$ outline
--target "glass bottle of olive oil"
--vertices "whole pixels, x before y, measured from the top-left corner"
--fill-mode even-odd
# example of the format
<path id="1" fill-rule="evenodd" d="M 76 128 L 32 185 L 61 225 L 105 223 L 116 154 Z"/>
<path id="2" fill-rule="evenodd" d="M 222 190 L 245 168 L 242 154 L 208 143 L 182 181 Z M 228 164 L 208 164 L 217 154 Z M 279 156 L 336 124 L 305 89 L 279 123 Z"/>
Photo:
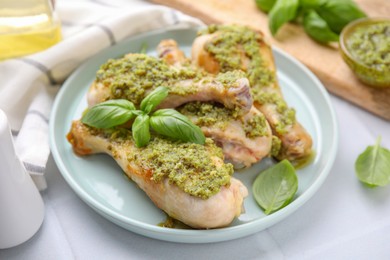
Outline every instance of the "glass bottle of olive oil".
<path id="1" fill-rule="evenodd" d="M 48 0 L 0 0 L 0 60 L 30 54 L 47 48 L 62 40 L 60 23 L 53 10 L 52 1 Z"/>

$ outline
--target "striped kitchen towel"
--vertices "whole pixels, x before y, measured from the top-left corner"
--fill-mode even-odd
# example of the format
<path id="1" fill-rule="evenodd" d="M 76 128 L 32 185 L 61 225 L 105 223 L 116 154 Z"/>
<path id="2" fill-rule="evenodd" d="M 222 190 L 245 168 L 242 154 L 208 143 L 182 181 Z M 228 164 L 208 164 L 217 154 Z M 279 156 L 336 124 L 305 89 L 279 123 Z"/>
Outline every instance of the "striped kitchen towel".
<path id="1" fill-rule="evenodd" d="M 128 37 L 147 31 L 164 28 L 187 28 L 203 25 L 200 21 L 169 8 L 140 1 L 106 0 L 92 0 L 88 1 L 74 0 L 56 0 L 56 12 L 59 16 L 62 26 L 63 40 L 54 46 L 44 51 L 31 55 L 8 60 L 0 62 L 0 109 L 4 110 L 9 120 L 18 155 L 40 190 L 45 189 L 47 185 L 44 176 L 46 164 L 50 153 L 48 133 L 48 126 L 50 113 L 53 101 L 61 85 L 71 72 L 87 59 L 105 48 L 115 44 Z"/>

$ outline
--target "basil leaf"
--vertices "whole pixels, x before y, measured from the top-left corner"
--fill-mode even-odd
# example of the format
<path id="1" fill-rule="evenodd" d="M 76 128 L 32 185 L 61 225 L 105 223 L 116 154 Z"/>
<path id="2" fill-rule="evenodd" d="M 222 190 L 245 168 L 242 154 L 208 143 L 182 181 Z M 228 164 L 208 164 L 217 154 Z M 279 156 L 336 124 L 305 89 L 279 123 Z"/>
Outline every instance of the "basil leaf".
<path id="1" fill-rule="evenodd" d="M 109 100 L 98 104 L 88 109 L 81 119 L 81 122 L 87 125 L 92 126 L 98 128 L 110 128 L 124 123 L 131 119 L 133 116 L 132 110 L 136 110 L 134 104 L 127 100 L 121 99 L 116 100 Z"/>
<path id="2" fill-rule="evenodd" d="M 324 20 L 313 10 L 309 10 L 304 16 L 303 23 L 304 29 L 305 31 L 310 37 L 318 42 L 325 44 L 329 42 L 338 41 L 339 37 L 339 36 L 332 31 L 329 27 L 325 20 Z"/>
<path id="3" fill-rule="evenodd" d="M 140 109 L 146 113 L 149 113 L 155 109 L 168 95 L 169 89 L 165 87 L 159 86 L 161 87 L 158 87 L 145 97 L 142 101 L 140 105 Z"/>
<path id="4" fill-rule="evenodd" d="M 267 13 L 271 10 L 274 5 L 276 1 L 277 0 L 255 0 L 257 7 L 261 10 Z"/>
<path id="5" fill-rule="evenodd" d="M 138 116 L 146 113 L 142 112 L 144 111 L 138 110 L 134 110 L 130 112 L 135 116 Z"/>
<path id="6" fill-rule="evenodd" d="M 160 134 L 174 139 L 179 140 L 186 142 L 191 142 L 199 144 L 205 144 L 205 137 L 203 133 L 199 127 L 195 125 L 185 116 L 173 109 L 160 109 L 153 113 L 150 119 L 150 125 L 156 132 Z"/>
<path id="7" fill-rule="evenodd" d="M 378 137 L 375 146 L 368 146 L 364 152 L 359 155 L 355 163 L 355 169 L 358 179 L 362 182 L 371 186 L 384 186 L 390 183 L 390 151 L 385 148 L 380 146 L 381 137 Z"/>
<path id="8" fill-rule="evenodd" d="M 283 160 L 275 165 L 267 169 L 261 173 L 256 178 L 253 184 L 252 189 L 254 197 L 257 203 L 265 210 L 265 214 L 269 214 L 277 210 L 282 208 L 290 203 L 296 192 L 298 187 L 298 179 L 295 172 L 294 168 L 288 160 Z"/>
<path id="9" fill-rule="evenodd" d="M 346 25 L 352 21 L 361 18 L 366 17 L 366 15 L 353 1 L 349 0 L 328 0 L 317 9 L 318 14 L 325 20 L 333 32 L 339 34 Z"/>
<path id="10" fill-rule="evenodd" d="M 145 114 L 144 114 L 137 116 L 133 123 L 132 128 L 132 135 L 135 141 L 137 147 L 142 147 L 148 144 L 150 140 L 149 121 L 150 120 L 149 115 Z"/>
<path id="11" fill-rule="evenodd" d="M 317 8 L 324 4 L 327 1 L 325 0 L 299 0 L 299 6 L 300 8 L 308 10 L 308 9 Z"/>
<path id="12" fill-rule="evenodd" d="M 283 24 L 292 20 L 296 17 L 297 11 L 299 4 L 299 0 L 277 0 L 275 4 L 271 10 L 269 14 L 269 28 L 273 36 L 274 35 L 277 34 L 276 33 Z"/>

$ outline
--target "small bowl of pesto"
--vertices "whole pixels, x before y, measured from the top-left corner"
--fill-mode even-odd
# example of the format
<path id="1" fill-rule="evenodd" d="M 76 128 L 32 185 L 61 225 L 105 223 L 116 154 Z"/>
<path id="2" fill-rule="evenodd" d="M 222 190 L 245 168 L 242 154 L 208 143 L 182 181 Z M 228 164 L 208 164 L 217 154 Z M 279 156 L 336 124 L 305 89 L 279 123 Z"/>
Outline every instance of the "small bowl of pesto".
<path id="1" fill-rule="evenodd" d="M 341 33 L 340 38 L 340 49 L 342 57 L 360 80 L 368 85 L 375 87 L 390 87 L 390 18 L 363 18 L 350 23 L 346 26 Z"/>

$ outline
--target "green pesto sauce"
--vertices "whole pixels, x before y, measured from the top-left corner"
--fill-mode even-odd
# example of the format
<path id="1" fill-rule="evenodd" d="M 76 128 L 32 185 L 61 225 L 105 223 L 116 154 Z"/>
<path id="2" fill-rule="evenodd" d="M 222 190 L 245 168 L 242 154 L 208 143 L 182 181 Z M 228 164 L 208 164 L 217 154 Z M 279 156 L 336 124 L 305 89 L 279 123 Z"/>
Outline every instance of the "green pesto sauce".
<path id="1" fill-rule="evenodd" d="M 111 59 L 101 66 L 96 75 L 96 81 L 104 84 L 110 87 L 111 93 L 110 99 L 127 99 L 138 105 L 145 96 L 145 92 L 156 88 L 159 86 L 164 86 L 170 88 L 170 93 L 181 95 L 185 95 L 194 93 L 195 89 L 191 87 L 181 88 L 176 88 L 172 87 L 177 81 L 181 80 L 192 79 L 196 82 L 202 77 L 202 72 L 185 66 L 179 69 L 175 69 L 168 65 L 164 60 L 156 58 L 143 54 L 134 54 L 118 59 Z"/>
<path id="2" fill-rule="evenodd" d="M 277 133 L 282 134 L 287 131 L 286 127 L 295 123 L 295 110 L 288 107 L 285 101 L 276 94 L 271 94 L 263 92 L 263 88 L 266 88 L 276 81 L 275 74 L 269 70 L 260 53 L 260 49 L 262 37 L 257 33 L 247 27 L 234 25 L 235 26 L 216 25 L 212 25 L 200 32 L 200 35 L 218 32 L 223 32 L 214 38 L 205 47 L 206 51 L 214 55 L 221 67 L 221 71 L 238 70 L 242 68 L 242 57 L 241 52 L 244 51 L 245 55 L 250 59 L 250 63 L 246 71 L 246 75 L 252 87 L 251 92 L 253 99 L 261 104 L 276 104 L 280 117 L 275 127 Z"/>
<path id="3" fill-rule="evenodd" d="M 194 102 L 190 102 L 178 108 L 178 111 L 192 120 L 195 120 L 192 122 L 200 127 L 204 126 L 208 127 L 213 126 L 218 128 L 222 130 L 225 130 L 227 126 L 229 121 L 233 119 L 233 114 L 232 110 L 230 110 L 224 107 L 219 106 L 219 104 L 215 103 Z"/>
<path id="4" fill-rule="evenodd" d="M 347 47 L 353 57 L 361 62 L 367 66 L 371 67 L 377 70 L 385 72 L 390 73 L 390 22 L 380 22 L 382 23 L 367 24 L 363 26 L 357 27 L 350 35 L 346 42 Z"/>
<path id="5" fill-rule="evenodd" d="M 272 137 L 272 141 L 271 156 L 275 157 L 279 154 L 281 147 L 281 141 L 277 136 L 273 135 Z"/>
<path id="6" fill-rule="evenodd" d="M 261 114 L 255 115 L 250 119 L 246 121 L 242 119 L 235 116 L 234 110 L 229 109 L 224 107 L 217 103 L 209 102 L 211 103 L 199 102 L 192 102 L 184 105 L 178 109 L 179 112 L 189 117 L 194 121 L 193 123 L 201 127 L 204 126 L 208 127 L 212 126 L 221 129 L 222 131 L 226 129 L 230 121 L 235 120 L 240 120 L 243 125 L 243 129 L 245 133 L 247 138 L 253 138 L 267 135 L 267 125 L 265 117 Z"/>
<path id="7" fill-rule="evenodd" d="M 295 110 L 292 108 L 288 107 L 288 106 L 281 96 L 276 93 L 264 92 L 257 92 L 253 91 L 253 97 L 254 101 L 256 101 L 261 104 L 275 104 L 277 112 L 279 113 L 280 117 L 275 126 L 275 129 L 278 134 L 283 134 L 287 132 L 287 126 L 293 125 L 294 124 L 296 120 L 295 115 Z"/>
<path id="8" fill-rule="evenodd" d="M 167 215 L 166 219 L 163 221 L 157 224 L 158 226 L 167 228 L 180 229 L 194 229 L 189 226 L 178 220 L 172 217 Z"/>
<path id="9" fill-rule="evenodd" d="M 206 199 L 214 195 L 219 192 L 221 187 L 230 184 L 230 177 L 234 172 L 232 164 L 224 164 L 217 168 L 211 157 L 215 156 L 223 159 L 222 150 L 216 146 L 211 139 L 206 139 L 205 146 L 192 143 L 180 143 L 158 138 L 153 138 L 149 144 L 145 148 L 141 148 L 139 153 L 133 153 L 130 159 L 142 164 L 153 171 L 152 180 L 158 183 L 167 177 L 171 183 L 176 185 L 185 192 L 191 195 Z"/>
<path id="10" fill-rule="evenodd" d="M 247 77 L 251 85 L 266 86 L 275 81 L 275 77 L 274 72 L 270 71 L 260 55 L 259 56 L 261 36 L 250 29 L 243 26 L 210 25 L 208 28 L 199 32 L 200 35 L 207 34 L 211 34 L 215 32 L 224 32 L 221 34 L 217 34 L 211 41 L 206 44 L 205 49 L 208 52 L 214 55 L 215 59 L 219 62 L 221 71 L 223 72 L 242 69 L 243 62 L 241 53 L 244 52 L 246 56 L 251 60 L 246 72 Z"/>
<path id="11" fill-rule="evenodd" d="M 225 88 L 236 88 L 240 87 L 237 85 L 239 84 L 238 80 L 242 78 L 245 78 L 246 76 L 244 72 L 240 70 L 232 70 L 234 71 L 229 71 L 222 73 L 217 74 L 216 79 L 218 82 L 222 83 Z"/>
<path id="12" fill-rule="evenodd" d="M 167 178 L 173 184 L 190 195 L 206 199 L 218 193 L 222 186 L 230 185 L 230 177 L 234 172 L 233 165 L 229 163 L 224 163 L 217 168 L 211 157 L 217 157 L 223 160 L 224 158 L 221 148 L 217 147 L 212 139 L 206 138 L 205 145 L 201 145 L 192 143 L 175 141 L 160 138 L 152 135 L 150 143 L 146 147 L 138 148 L 135 147 L 131 131 L 123 128 L 97 129 L 89 126 L 89 131 L 94 135 L 102 135 L 113 142 L 133 147 L 127 156 L 127 161 L 132 161 L 144 168 L 150 169 L 152 173 L 152 180 L 156 182 L 160 182 Z M 117 155 L 113 152 L 114 159 Z M 112 148 L 108 147 L 109 151 Z"/>
<path id="13" fill-rule="evenodd" d="M 248 120 L 244 122 L 244 130 L 248 138 L 253 138 L 261 136 L 264 136 L 268 134 L 267 128 L 267 124 L 265 116 L 262 114 L 257 114 Z"/>

